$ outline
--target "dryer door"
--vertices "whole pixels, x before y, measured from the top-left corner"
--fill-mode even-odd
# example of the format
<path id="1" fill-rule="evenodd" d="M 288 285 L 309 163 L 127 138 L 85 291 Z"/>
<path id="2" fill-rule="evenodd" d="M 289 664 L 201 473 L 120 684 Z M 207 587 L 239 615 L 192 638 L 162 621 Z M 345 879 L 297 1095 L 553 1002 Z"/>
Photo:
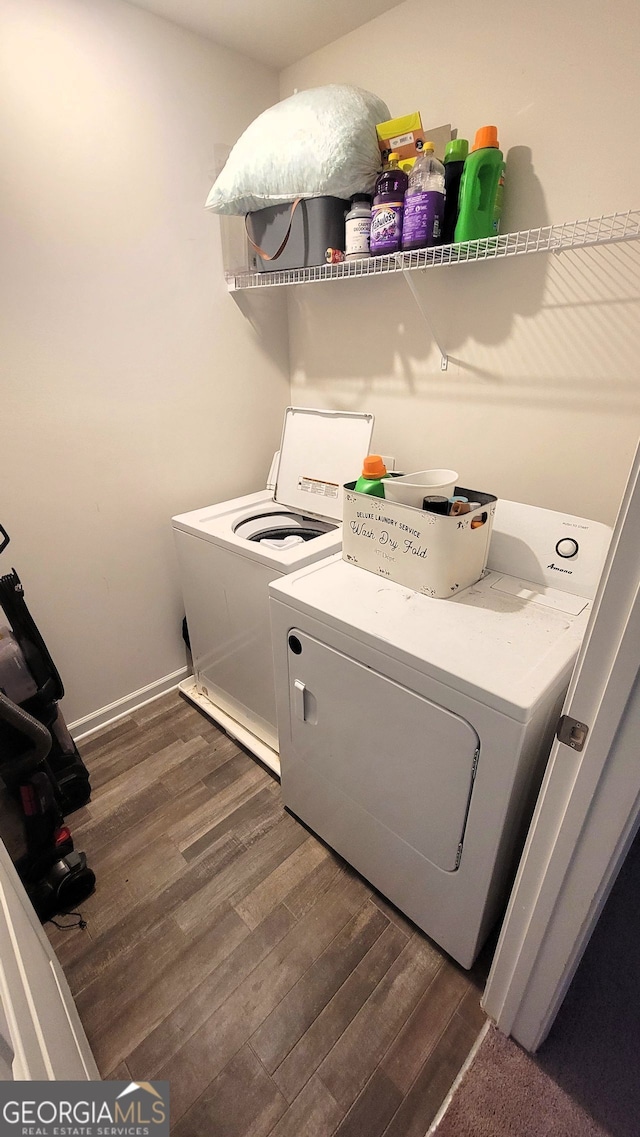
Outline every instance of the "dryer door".
<path id="1" fill-rule="evenodd" d="M 293 760 L 346 797 L 439 868 L 453 872 L 458 865 L 480 742 L 474 728 L 465 720 L 428 699 L 294 628 L 289 635 L 289 689 L 290 723 Z M 314 827 L 311 802 L 309 816 L 298 808 L 301 817 Z M 283 753 L 283 787 L 285 803 L 287 782 Z M 331 842 L 331 835 L 317 830 L 320 836 Z"/>

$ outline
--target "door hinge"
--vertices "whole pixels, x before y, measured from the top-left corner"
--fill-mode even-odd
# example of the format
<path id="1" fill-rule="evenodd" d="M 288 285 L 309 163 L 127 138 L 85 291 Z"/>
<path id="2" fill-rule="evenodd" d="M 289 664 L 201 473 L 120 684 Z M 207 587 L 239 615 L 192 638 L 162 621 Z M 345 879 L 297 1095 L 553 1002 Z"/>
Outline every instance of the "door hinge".
<path id="1" fill-rule="evenodd" d="M 588 733 L 589 729 L 588 725 L 577 720 L 567 715 L 562 715 L 557 726 L 556 736 L 559 741 L 569 746 L 578 752 L 582 752 Z"/>
<path id="2" fill-rule="evenodd" d="M 477 771 L 479 760 L 480 752 L 480 748 L 477 748 L 474 753 L 471 777 L 472 782 L 475 779 Z"/>
<path id="3" fill-rule="evenodd" d="M 463 845 L 461 842 L 458 846 L 455 864 L 455 870 L 457 870 L 460 864 L 462 855 Z"/>

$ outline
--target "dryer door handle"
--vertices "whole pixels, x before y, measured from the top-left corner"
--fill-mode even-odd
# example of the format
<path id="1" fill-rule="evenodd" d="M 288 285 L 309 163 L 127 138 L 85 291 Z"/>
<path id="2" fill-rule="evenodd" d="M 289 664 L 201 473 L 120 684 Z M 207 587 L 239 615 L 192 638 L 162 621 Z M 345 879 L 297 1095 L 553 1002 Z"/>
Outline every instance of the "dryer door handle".
<path id="1" fill-rule="evenodd" d="M 299 720 L 304 722 L 306 718 L 305 696 L 306 686 L 303 681 L 296 679 L 293 686 L 293 709 L 296 716 Z"/>

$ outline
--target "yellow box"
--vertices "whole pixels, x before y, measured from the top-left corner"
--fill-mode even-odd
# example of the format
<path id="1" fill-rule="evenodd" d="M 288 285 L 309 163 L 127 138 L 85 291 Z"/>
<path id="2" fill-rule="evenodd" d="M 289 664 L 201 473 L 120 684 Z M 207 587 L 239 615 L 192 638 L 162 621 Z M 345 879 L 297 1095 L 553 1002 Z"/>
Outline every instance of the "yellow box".
<path id="1" fill-rule="evenodd" d="M 403 116 L 378 124 L 376 128 L 379 146 L 384 162 L 387 161 L 389 153 L 394 152 L 398 153 L 400 159 L 414 159 L 423 145 L 417 146 L 417 141 L 421 144 L 425 141 L 420 112 L 416 112 Z"/>

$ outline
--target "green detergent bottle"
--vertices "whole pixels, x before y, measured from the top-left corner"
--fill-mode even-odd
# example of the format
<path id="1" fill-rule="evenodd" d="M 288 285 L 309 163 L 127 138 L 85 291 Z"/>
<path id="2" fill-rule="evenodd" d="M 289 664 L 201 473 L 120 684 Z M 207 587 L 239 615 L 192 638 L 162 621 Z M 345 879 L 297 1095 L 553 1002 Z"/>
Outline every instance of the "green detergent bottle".
<path id="1" fill-rule="evenodd" d="M 465 162 L 460 186 L 459 213 L 455 231 L 455 242 L 476 240 L 497 235 L 502 207 L 505 165 L 503 155 L 498 146 L 497 127 L 485 125 L 476 132 L 474 145 Z"/>
<path id="2" fill-rule="evenodd" d="M 355 491 L 385 498 L 383 479 L 388 476 L 386 468 L 380 455 L 368 455 L 364 460 L 362 474 L 355 484 Z"/>

